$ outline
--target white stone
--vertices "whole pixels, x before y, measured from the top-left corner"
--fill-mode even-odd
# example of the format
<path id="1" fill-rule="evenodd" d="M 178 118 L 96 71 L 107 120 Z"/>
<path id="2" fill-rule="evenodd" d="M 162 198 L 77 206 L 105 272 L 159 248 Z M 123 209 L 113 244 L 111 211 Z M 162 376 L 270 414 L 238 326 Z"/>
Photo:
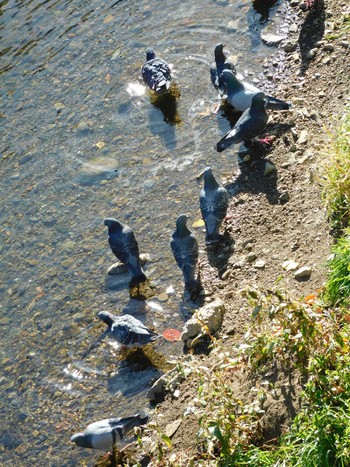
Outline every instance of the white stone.
<path id="1" fill-rule="evenodd" d="M 303 266 L 296 271 L 294 275 L 295 278 L 306 278 L 310 276 L 312 271 L 312 269 L 311 268 L 307 266 Z"/>
<path id="2" fill-rule="evenodd" d="M 201 336 L 208 334 L 212 335 L 221 329 L 223 317 L 225 310 L 224 302 L 220 299 L 218 299 L 204 306 L 197 310 L 191 319 L 186 322 L 180 339 L 185 342 L 186 346 L 190 348 L 198 342 Z"/>
<path id="3" fill-rule="evenodd" d="M 283 262 L 282 267 L 283 269 L 287 271 L 294 270 L 298 267 L 298 263 L 297 263 L 292 260 L 287 260 Z"/>

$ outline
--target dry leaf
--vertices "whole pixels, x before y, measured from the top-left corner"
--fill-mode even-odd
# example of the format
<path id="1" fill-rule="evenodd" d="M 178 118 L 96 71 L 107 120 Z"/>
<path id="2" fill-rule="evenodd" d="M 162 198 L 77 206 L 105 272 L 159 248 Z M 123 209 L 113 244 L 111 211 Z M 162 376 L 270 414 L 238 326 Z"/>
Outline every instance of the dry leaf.
<path id="1" fill-rule="evenodd" d="M 205 225 L 204 221 L 202 219 L 198 219 L 200 220 L 195 221 L 192 225 L 193 228 L 197 228 L 202 227 Z"/>
<path id="2" fill-rule="evenodd" d="M 101 141 L 99 142 L 98 142 L 94 145 L 96 146 L 100 149 L 102 149 L 105 145 L 105 143 Z"/>

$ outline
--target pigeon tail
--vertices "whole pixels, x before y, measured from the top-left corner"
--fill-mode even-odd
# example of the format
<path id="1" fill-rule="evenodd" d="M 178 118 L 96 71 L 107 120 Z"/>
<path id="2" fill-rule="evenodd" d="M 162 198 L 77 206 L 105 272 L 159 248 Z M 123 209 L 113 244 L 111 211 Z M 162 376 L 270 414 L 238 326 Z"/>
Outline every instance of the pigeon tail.
<path id="1" fill-rule="evenodd" d="M 123 432 L 121 438 L 127 433 L 139 425 L 147 423 L 148 419 L 148 414 L 145 413 L 147 412 L 141 412 L 133 416 L 124 418 L 123 421 Z"/>
<path id="2" fill-rule="evenodd" d="M 196 268 L 195 266 L 186 264 L 183 268 L 183 274 L 186 288 L 192 288 L 196 286 L 197 285 L 197 281 L 195 278 L 195 274 Z"/>
<path id="3" fill-rule="evenodd" d="M 242 140 L 239 134 L 233 135 L 232 137 L 228 138 L 225 137 L 232 131 L 231 129 L 229 133 L 228 133 L 218 142 L 216 147 L 217 151 L 217 152 L 221 152 L 225 150 L 226 148 L 232 144 L 238 143 Z"/>
<path id="4" fill-rule="evenodd" d="M 269 96 L 266 95 L 265 98 L 266 104 L 266 108 L 273 110 L 287 110 L 291 108 L 291 104 L 288 103 L 282 100 Z"/>

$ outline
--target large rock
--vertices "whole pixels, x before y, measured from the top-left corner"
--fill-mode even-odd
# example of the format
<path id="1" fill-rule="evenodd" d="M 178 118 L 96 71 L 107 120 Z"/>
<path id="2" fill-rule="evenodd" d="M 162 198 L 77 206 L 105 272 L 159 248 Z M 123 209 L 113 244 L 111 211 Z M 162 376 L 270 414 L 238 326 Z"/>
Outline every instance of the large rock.
<path id="1" fill-rule="evenodd" d="M 223 300 L 218 299 L 197 310 L 191 319 L 186 322 L 181 338 L 189 349 L 201 341 L 201 337 L 209 334 L 213 335 L 222 328 L 223 317 L 225 310 L 225 306 Z"/>

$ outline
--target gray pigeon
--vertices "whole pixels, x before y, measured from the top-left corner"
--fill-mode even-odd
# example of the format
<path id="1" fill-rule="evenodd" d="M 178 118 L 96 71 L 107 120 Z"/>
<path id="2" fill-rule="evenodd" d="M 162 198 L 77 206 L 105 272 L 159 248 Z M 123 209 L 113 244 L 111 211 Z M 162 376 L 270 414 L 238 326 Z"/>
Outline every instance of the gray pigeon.
<path id="1" fill-rule="evenodd" d="M 239 79 L 231 70 L 223 70 L 222 77 L 227 86 L 227 92 L 228 100 L 234 108 L 242 112 L 248 109 L 251 105 L 253 96 L 262 92 L 260 89 L 249 83 Z M 287 110 L 290 108 L 290 104 L 268 95 L 265 95 L 265 106 L 267 109 L 282 110 Z"/>
<path id="2" fill-rule="evenodd" d="M 176 222 L 176 229 L 172 235 L 171 244 L 171 248 L 175 259 L 178 265 L 182 270 L 185 282 L 185 288 L 190 289 L 196 287 L 198 284 L 195 278 L 196 268 L 198 257 L 198 243 L 196 238 L 192 232 L 187 227 L 186 222 L 188 217 L 185 215 L 180 215 Z"/>
<path id="3" fill-rule="evenodd" d="M 146 281 L 147 279 L 140 263 L 138 243 L 132 230 L 128 226 L 113 218 L 108 218 L 104 220 L 104 225 L 108 226 L 109 244 L 113 253 L 121 262 L 125 264 L 132 278 L 130 284 L 135 285 Z"/>
<path id="4" fill-rule="evenodd" d="M 251 140 L 261 134 L 264 130 L 267 124 L 268 118 L 265 107 L 264 93 L 259 93 L 253 96 L 251 107 L 242 114 L 234 126 L 217 144 L 217 151 L 221 153 L 224 149 L 232 144 L 236 144 L 243 141 L 245 142 Z M 260 141 L 268 142 L 267 138 Z"/>
<path id="5" fill-rule="evenodd" d="M 210 167 L 206 167 L 203 173 L 204 177 L 204 187 L 200 193 L 200 207 L 202 215 L 206 228 L 206 244 L 212 244 L 217 243 L 221 238 L 219 233 L 221 225 L 226 215 L 228 206 L 229 198 L 227 191 L 215 178 Z"/>
<path id="6" fill-rule="evenodd" d="M 115 418 L 107 419 L 95 422 L 88 425 L 84 432 L 78 433 L 74 435 L 70 438 L 70 441 L 75 443 L 77 446 L 82 447 L 106 451 L 112 449 L 114 444 L 123 439 L 126 434 L 135 427 L 147 423 L 148 419 L 148 415 L 144 410 L 135 415 L 124 418 Z"/>
<path id="7" fill-rule="evenodd" d="M 157 93 L 162 93 L 168 90 L 170 86 L 171 82 L 171 73 L 169 65 L 163 60 L 157 57 L 156 56 L 155 51 L 151 48 L 146 49 L 146 61 L 143 65 L 141 70 L 143 79 L 149 88 Z"/>
<path id="8" fill-rule="evenodd" d="M 109 326 L 111 335 L 118 343 L 130 348 L 143 346 L 159 338 L 160 336 L 148 328 L 139 320 L 128 314 L 117 316 L 107 311 L 102 311 L 98 313 L 98 317 Z"/>
<path id="9" fill-rule="evenodd" d="M 224 69 L 230 70 L 234 75 L 236 72 L 235 66 L 232 61 L 227 58 L 223 51 L 224 44 L 220 43 L 215 46 L 214 54 L 215 60 L 210 69 L 211 80 L 215 88 L 218 92 L 220 96 L 222 96 L 227 93 L 226 88 L 226 82 L 222 78 L 222 73 Z"/>

